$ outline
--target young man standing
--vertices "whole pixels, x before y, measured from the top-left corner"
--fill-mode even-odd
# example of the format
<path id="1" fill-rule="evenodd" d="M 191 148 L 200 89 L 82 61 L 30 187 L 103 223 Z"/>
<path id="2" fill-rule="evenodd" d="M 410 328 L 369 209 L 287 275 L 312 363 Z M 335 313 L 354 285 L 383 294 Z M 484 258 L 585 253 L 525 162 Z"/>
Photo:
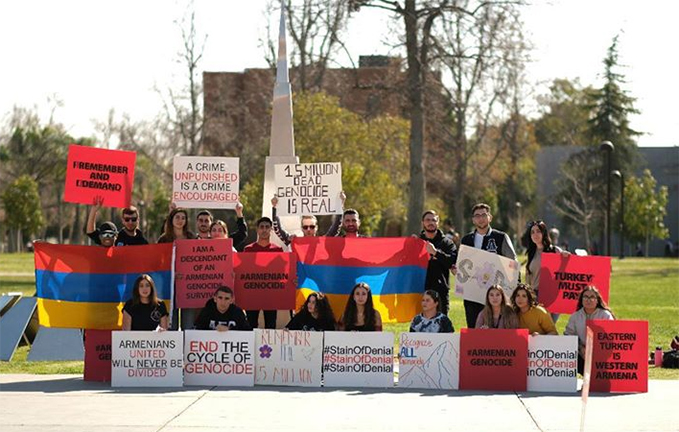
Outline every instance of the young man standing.
<path id="1" fill-rule="evenodd" d="M 343 237 L 349 238 L 364 237 L 359 234 L 360 222 L 360 217 L 358 211 L 354 209 L 348 209 L 344 211 L 342 219 L 342 227 L 344 231 Z"/>
<path id="2" fill-rule="evenodd" d="M 199 330 L 215 330 L 219 331 L 238 330 L 253 330 L 246 318 L 243 310 L 234 304 L 233 297 L 233 292 L 230 287 L 221 286 L 217 288 L 212 300 L 201 310 L 194 327 Z"/>
<path id="3" fill-rule="evenodd" d="M 461 240 L 461 244 L 501 255 L 511 259 L 516 260 L 516 254 L 510 238 L 506 233 L 491 228 L 490 224 L 492 217 L 490 206 L 484 203 L 478 203 L 472 209 L 472 222 L 475 227 L 475 230 L 465 235 Z M 483 310 L 484 305 L 470 300 L 464 300 L 466 320 L 468 328 L 474 328 L 478 314 Z"/>
<path id="4" fill-rule="evenodd" d="M 422 218 L 422 225 L 423 229 L 420 234 L 419 238 L 426 241 L 427 252 L 430 256 L 426 276 L 425 290 L 431 289 L 436 291 L 439 295 L 441 303 L 441 312 L 447 316 L 449 309 L 449 289 L 450 269 L 456 260 L 457 252 L 455 245 L 438 227 L 439 221 L 439 215 L 433 210 L 424 211 Z"/>
<path id="5" fill-rule="evenodd" d="M 244 248 L 243 252 L 283 252 L 282 248 L 270 242 L 272 223 L 271 219 L 267 217 L 262 217 L 256 222 L 257 234 L 257 241 L 248 245 Z M 265 329 L 276 329 L 277 312 L 276 310 L 264 310 Z M 252 328 L 257 328 L 258 326 L 259 315 L 260 311 L 258 310 L 247 310 L 247 318 Z"/>
<path id="6" fill-rule="evenodd" d="M 139 228 L 139 214 L 136 207 L 130 206 L 122 209 L 121 213 L 123 224 L 123 229 L 119 231 L 112 222 L 105 222 L 100 225 L 99 230 L 95 227 L 98 212 L 103 204 L 103 197 L 97 196 L 94 201 L 89 213 L 86 228 L 86 235 L 96 244 L 106 246 L 107 244 L 116 246 L 143 245 L 149 244 Z M 109 240 L 112 231 L 115 234 L 111 244 Z M 106 242 L 104 242 L 104 233 L 106 233 Z"/>

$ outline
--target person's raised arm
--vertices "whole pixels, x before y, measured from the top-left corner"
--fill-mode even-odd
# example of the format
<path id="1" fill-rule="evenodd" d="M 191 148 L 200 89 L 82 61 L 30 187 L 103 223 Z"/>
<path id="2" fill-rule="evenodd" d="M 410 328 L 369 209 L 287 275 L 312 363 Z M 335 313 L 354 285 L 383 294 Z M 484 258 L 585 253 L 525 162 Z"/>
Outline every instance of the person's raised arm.
<path id="1" fill-rule="evenodd" d="M 277 209 L 278 199 L 276 195 L 274 195 L 271 201 L 272 205 L 272 213 L 273 227 L 274 233 L 285 243 L 283 244 L 289 245 L 291 241 L 290 234 L 286 232 L 282 226 L 276 210 Z"/>
<path id="2" fill-rule="evenodd" d="M 335 237 L 339 235 L 341 230 L 342 214 L 341 213 L 334 216 L 332 224 L 324 236 L 328 237 Z M 342 210 L 344 209 L 344 205 L 346 200 L 346 195 L 344 191 L 340 191 L 340 197 Z"/>
<path id="3" fill-rule="evenodd" d="M 98 213 L 103 204 L 104 200 L 102 196 L 96 196 L 93 201 L 93 205 L 90 208 L 87 221 L 86 228 L 86 234 L 90 234 L 96 232 L 96 221 Z"/>
<path id="4" fill-rule="evenodd" d="M 235 210 L 237 217 L 237 231 L 230 235 L 233 241 L 233 247 L 235 248 L 243 242 L 247 237 L 247 225 L 245 222 L 243 215 L 243 204 L 239 201 L 236 205 Z"/>

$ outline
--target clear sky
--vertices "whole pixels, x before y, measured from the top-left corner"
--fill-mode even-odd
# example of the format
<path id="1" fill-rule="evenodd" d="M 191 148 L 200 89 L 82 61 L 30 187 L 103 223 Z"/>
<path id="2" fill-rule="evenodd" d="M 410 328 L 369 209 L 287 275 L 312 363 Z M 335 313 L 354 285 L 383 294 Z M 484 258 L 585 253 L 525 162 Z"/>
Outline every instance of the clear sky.
<path id="1" fill-rule="evenodd" d="M 65 124 L 73 135 L 94 135 L 93 119 L 104 120 L 110 108 L 115 108 L 117 118 L 126 113 L 136 120 L 151 119 L 160 109 L 160 99 L 154 89 L 181 85 L 183 71 L 176 62 L 181 46 L 180 32 L 174 21 L 182 18 L 187 2 L 176 0 L 120 0 L 113 2 L 82 0 L 10 0 L 0 2 L 0 116 L 5 116 L 16 105 L 38 108 L 47 117 L 48 98 L 55 96 L 64 103 L 56 112 L 55 119 Z M 672 0 L 535 0 L 524 12 L 525 29 L 535 47 L 528 69 L 529 80 L 539 86 L 535 94 L 546 92 L 546 83 L 557 77 L 579 78 L 581 83 L 598 86 L 603 57 L 614 36 L 620 32 L 620 61 L 628 67 L 622 70 L 627 79 L 626 89 L 636 98 L 641 114 L 632 118 L 632 128 L 647 133 L 637 141 L 644 146 L 679 146 L 673 103 L 679 102 L 679 91 L 674 83 L 679 63 L 674 52 L 679 32 L 675 24 L 679 11 L 679 2 Z M 208 35 L 202 67 L 207 71 L 233 71 L 266 66 L 260 41 L 266 38 L 266 21 L 271 18 L 275 24 L 279 16 L 265 17 L 266 0 L 195 0 L 198 31 Z M 399 54 L 383 44 L 389 29 L 385 12 L 365 9 L 350 22 L 347 45 L 355 60 L 361 54 Z M 341 64 L 346 67 L 350 63 L 342 58 Z"/>

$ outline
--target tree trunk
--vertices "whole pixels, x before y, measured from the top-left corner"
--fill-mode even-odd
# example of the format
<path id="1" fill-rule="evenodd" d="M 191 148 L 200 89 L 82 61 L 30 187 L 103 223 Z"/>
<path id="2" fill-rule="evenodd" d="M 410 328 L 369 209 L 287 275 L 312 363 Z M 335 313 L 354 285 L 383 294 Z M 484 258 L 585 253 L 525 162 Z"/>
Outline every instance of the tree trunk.
<path id="1" fill-rule="evenodd" d="M 418 45 L 418 23 L 415 0 L 406 0 L 404 18 L 406 34 L 407 61 L 408 65 L 407 77 L 408 89 L 408 98 L 410 110 L 410 139 L 409 143 L 410 153 L 410 178 L 407 232 L 412 234 L 420 231 L 421 223 L 420 218 L 424 208 L 426 186 L 424 172 L 424 132 L 423 75 L 426 71 L 426 65 L 420 64 L 420 49 Z"/>

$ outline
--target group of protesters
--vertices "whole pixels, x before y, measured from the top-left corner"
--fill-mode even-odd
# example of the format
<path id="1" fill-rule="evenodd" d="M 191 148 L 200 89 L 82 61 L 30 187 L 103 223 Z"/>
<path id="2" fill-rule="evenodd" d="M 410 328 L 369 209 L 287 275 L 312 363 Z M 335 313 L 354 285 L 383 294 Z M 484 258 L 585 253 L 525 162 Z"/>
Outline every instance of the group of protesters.
<path id="1" fill-rule="evenodd" d="M 557 314 L 551 314 L 537 302 L 542 253 L 569 254 L 552 243 L 544 221 L 531 221 L 523 237 L 527 246 L 526 281 L 517 285 L 508 299 L 502 286 L 494 285 L 487 290 L 484 304 L 464 299 L 465 319 L 468 328 L 491 329 L 527 329 L 530 335 L 556 335 Z M 422 216 L 422 230 L 418 237 L 424 240 L 429 259 L 420 313 L 413 318 L 410 327 L 410 332 L 453 333 L 454 329 L 448 314 L 449 309 L 450 273 L 456 273 L 457 248 L 455 242 L 439 228 L 439 216 L 434 210 L 427 210 Z M 283 252 L 282 248 L 271 241 L 272 231 L 288 246 L 294 236 L 285 231 L 276 213 L 278 198 L 272 198 L 272 218 L 262 217 L 256 221 L 257 241 L 242 247 L 247 235 L 247 225 L 244 220 L 242 203 L 236 204 L 237 230 L 230 234 L 225 222 L 214 219 L 208 210 L 199 211 L 196 220 L 197 234 L 188 229 L 188 211 L 172 205 L 158 243 L 171 242 L 178 239 L 215 239 L 232 238 L 234 249 L 246 252 Z M 325 331 L 382 331 L 382 321 L 379 311 L 374 308 L 370 286 L 361 281 L 353 287 L 341 317 L 336 320 L 326 296 L 318 291 L 309 294 L 303 305 L 286 326 L 290 330 Z M 182 310 L 182 328 L 224 331 L 230 330 L 250 330 L 258 326 L 259 311 L 244 311 L 235 305 L 233 289 L 221 285 L 202 310 Z M 132 297 L 123 307 L 123 330 L 149 330 L 177 328 L 167 321 L 169 315 L 164 303 L 158 300 L 152 277 L 142 274 L 135 282 Z M 103 203 L 99 197 L 95 201 L 88 217 L 87 234 L 95 243 L 106 247 L 148 244 L 139 228 L 139 214 L 135 206 L 122 209 L 123 230 L 118 231 L 112 222 L 105 222 L 95 228 L 97 213 Z M 490 205 L 480 203 L 473 206 L 471 215 L 474 229 L 459 240 L 461 244 L 516 260 L 516 253 L 508 234 L 490 227 L 493 218 Z M 588 286 L 580 292 L 576 312 L 570 316 L 564 335 L 578 335 L 580 350 L 578 370 L 582 372 L 587 319 L 613 320 L 614 316 L 595 286 Z M 325 236 L 361 237 L 359 212 L 352 208 L 335 217 Z M 303 236 L 317 236 L 318 221 L 314 215 L 300 217 Z M 277 311 L 264 311 L 265 328 L 276 328 Z M 342 192 L 341 199 L 343 206 L 346 198 Z"/>

